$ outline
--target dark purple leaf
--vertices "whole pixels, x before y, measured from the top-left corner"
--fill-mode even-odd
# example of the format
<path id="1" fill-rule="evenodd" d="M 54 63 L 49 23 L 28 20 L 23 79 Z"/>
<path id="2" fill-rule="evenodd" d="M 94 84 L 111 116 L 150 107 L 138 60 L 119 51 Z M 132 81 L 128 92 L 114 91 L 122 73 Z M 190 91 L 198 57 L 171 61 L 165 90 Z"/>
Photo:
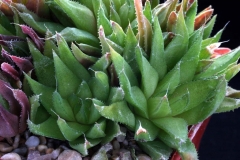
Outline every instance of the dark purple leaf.
<path id="1" fill-rule="evenodd" d="M 17 115 L 19 115 L 21 111 L 21 108 L 18 102 L 14 97 L 11 86 L 7 83 L 1 80 L 0 81 L 0 93 L 2 96 L 2 97 L 6 99 L 9 104 L 9 111 L 14 114 Z"/>
<path id="2" fill-rule="evenodd" d="M 31 37 L 31 38 L 37 47 L 40 51 L 43 51 L 44 46 L 44 42 L 43 41 L 37 34 L 33 29 L 25 25 L 20 25 L 21 28 L 23 33 L 24 33 Z"/>
<path id="3" fill-rule="evenodd" d="M 10 56 L 12 60 L 20 69 L 26 73 L 27 73 L 33 69 L 34 68 L 32 64 L 28 59 L 15 56 L 10 55 Z"/>
<path id="4" fill-rule="evenodd" d="M 0 106 L 0 136 L 3 137 L 12 137 L 16 135 L 17 133 L 18 135 L 18 117 L 16 115 L 12 114 L 8 111 L 1 105 Z"/>
<path id="5" fill-rule="evenodd" d="M 17 100 L 21 107 L 21 112 L 19 116 L 19 133 L 22 133 L 27 127 L 27 123 L 26 123 L 28 116 L 28 115 L 30 111 L 30 104 L 26 95 L 22 90 L 16 89 L 12 89 L 13 94 L 15 99 Z"/>
<path id="6" fill-rule="evenodd" d="M 19 78 L 20 76 L 17 70 L 15 70 L 15 68 L 9 64 L 5 62 L 1 64 L 1 69 L 13 78 L 14 80 L 19 81 Z"/>

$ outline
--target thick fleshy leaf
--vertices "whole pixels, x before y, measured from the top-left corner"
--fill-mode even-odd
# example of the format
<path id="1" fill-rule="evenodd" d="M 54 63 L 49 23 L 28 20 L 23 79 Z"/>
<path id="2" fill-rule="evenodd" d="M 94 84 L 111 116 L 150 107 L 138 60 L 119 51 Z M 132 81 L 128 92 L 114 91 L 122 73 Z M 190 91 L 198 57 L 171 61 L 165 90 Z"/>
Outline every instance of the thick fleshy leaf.
<path id="1" fill-rule="evenodd" d="M 143 11 L 142 4 L 140 0 L 134 0 L 134 3 L 136 12 L 138 28 L 138 32 L 139 42 L 140 46 L 144 48 L 145 52 L 150 52 L 152 37 L 152 31 L 151 22 L 147 19 L 143 13 Z"/>
<path id="2" fill-rule="evenodd" d="M 157 17 L 154 18 L 153 31 L 153 37 L 151 49 L 150 59 L 149 61 L 151 65 L 157 72 L 160 80 L 163 78 L 167 71 L 167 66 L 164 57 L 164 42 L 162 33 L 161 28 L 158 21 Z"/>
<path id="3" fill-rule="evenodd" d="M 182 142 L 186 142 L 187 138 L 187 132 L 188 134 L 187 125 L 186 121 L 180 118 L 170 117 L 163 117 L 165 118 L 155 119 L 151 121 L 156 125 L 156 126 L 160 128 L 164 131 L 171 136 L 171 138 L 175 139 Z"/>
<path id="4" fill-rule="evenodd" d="M 56 91 L 54 93 L 53 91 L 52 99 L 53 103 L 52 101 L 54 111 L 59 117 L 64 119 L 68 121 L 74 122 L 75 121 L 75 117 L 71 106 L 69 105 L 68 101 L 62 98 L 60 94 Z"/>
<path id="5" fill-rule="evenodd" d="M 109 21 L 104 12 L 104 10 L 102 6 L 100 6 L 98 12 L 98 17 L 97 21 L 98 29 L 101 25 L 104 29 L 104 33 L 105 31 L 106 36 L 108 36 L 113 32 L 110 21 Z"/>
<path id="6" fill-rule="evenodd" d="M 163 117 L 164 117 L 171 114 L 171 108 L 170 108 L 167 96 L 166 95 L 162 97 L 159 96 L 155 97 L 153 97 L 149 98 L 148 101 L 148 109 L 149 117 L 152 119 L 157 119 Z"/>
<path id="7" fill-rule="evenodd" d="M 142 149 L 151 156 L 152 159 L 157 159 L 155 160 L 160 159 L 158 160 L 162 159 L 165 160 L 169 159 L 170 156 L 172 152 L 172 149 L 166 145 L 162 142 L 158 140 L 153 140 L 155 141 L 143 142 L 137 142 L 138 144 L 141 148 Z"/>
<path id="8" fill-rule="evenodd" d="M 200 80 L 194 81 L 181 85 L 175 89 L 175 91 L 168 97 L 169 99 L 169 103 L 172 110 L 172 114 L 173 116 L 181 113 L 197 106 L 204 101 L 210 96 L 217 86 L 220 79 L 218 76 L 217 78 L 207 79 Z"/>
<path id="9" fill-rule="evenodd" d="M 136 118 L 135 127 L 135 134 L 134 139 L 138 141 L 142 141 L 146 142 L 147 141 L 151 141 L 155 140 L 158 134 L 158 127 L 153 124 L 150 120 L 137 116 Z"/>
<path id="10" fill-rule="evenodd" d="M 49 137 L 61 140 L 65 140 L 65 139 L 60 130 L 57 124 L 57 119 L 53 117 L 49 117 L 46 121 L 40 124 L 35 124 L 31 121 L 29 120 L 27 121 L 29 129 L 31 132 L 36 134 Z"/>
<path id="11" fill-rule="evenodd" d="M 190 81 L 194 78 L 195 74 L 199 61 L 199 56 L 201 47 L 202 37 L 202 33 L 203 33 L 202 29 L 198 29 L 190 38 L 189 41 L 189 48 L 187 52 L 185 54 L 181 60 L 180 65 L 180 84 L 185 83 Z"/>
<path id="12" fill-rule="evenodd" d="M 216 15 L 212 18 L 211 19 L 206 25 L 204 28 L 203 39 L 205 39 L 209 37 L 210 36 L 214 26 L 216 19 L 217 16 Z"/>
<path id="13" fill-rule="evenodd" d="M 108 104 L 113 104 L 111 103 L 122 101 L 124 98 L 124 94 L 125 96 L 123 89 L 119 87 L 118 88 L 114 87 L 111 87 L 109 94 L 108 101 L 107 100 Z"/>
<path id="14" fill-rule="evenodd" d="M 123 53 L 123 56 L 127 63 L 128 62 L 130 64 L 131 68 L 135 71 L 137 70 L 136 67 L 137 66 L 135 58 L 135 48 L 138 44 L 138 40 L 137 40 L 131 27 L 130 25 L 127 29 L 126 34 L 125 45 Z"/>
<path id="15" fill-rule="evenodd" d="M 43 51 L 44 44 L 43 39 L 41 39 L 33 29 L 25 25 L 20 25 L 21 28 L 23 33 L 28 35 L 32 40 L 36 46 L 37 46 L 38 50 Z"/>
<path id="16" fill-rule="evenodd" d="M 67 68 L 67 67 L 55 53 L 53 53 L 54 62 L 56 78 L 57 82 L 57 89 L 61 96 L 63 96 L 63 98 L 65 98 L 71 94 L 72 92 L 76 91 L 76 88 L 80 85 L 81 81 L 72 71 Z"/>
<path id="17" fill-rule="evenodd" d="M 82 103 L 82 104 L 80 107 L 79 105 L 80 109 L 77 114 L 76 112 L 75 115 L 77 122 L 78 122 L 82 124 L 92 124 L 96 122 L 101 116 L 101 115 L 97 109 L 95 107 L 91 99 L 87 98 L 89 99 L 81 99 Z"/>
<path id="18" fill-rule="evenodd" d="M 38 81 L 44 85 L 51 87 L 55 87 L 56 85 L 54 66 L 53 60 L 48 57 L 43 55 L 33 44 L 31 41 L 28 41 L 29 48 L 33 59 L 34 69 L 35 70 Z M 28 73 L 27 71 L 26 73 Z"/>
<path id="19" fill-rule="evenodd" d="M 194 29 L 196 30 L 198 29 L 203 25 L 210 19 L 212 15 L 214 10 L 211 8 L 211 5 L 210 7 L 201 12 L 196 16 L 194 25 Z"/>
<path id="20" fill-rule="evenodd" d="M 181 58 L 186 52 L 188 45 L 188 31 L 185 23 L 182 6 L 181 9 L 178 14 L 178 19 L 177 17 L 176 25 L 174 25 L 173 30 L 174 34 L 176 35 L 173 39 L 168 45 L 165 49 L 165 52 L 164 52 L 168 70 L 171 70 Z"/>
<path id="21" fill-rule="evenodd" d="M 124 90 L 125 94 L 125 99 L 133 106 L 136 113 L 146 118 L 148 117 L 147 108 L 147 104 L 146 99 L 143 93 L 138 87 L 136 78 L 130 67 L 127 63 L 120 55 L 110 48 L 111 50 L 111 55 L 115 68 L 120 80 L 120 85 L 123 90 Z"/>
<path id="22" fill-rule="evenodd" d="M 82 29 L 85 30 L 90 33 L 94 35 L 96 35 L 97 31 L 96 22 L 96 20 L 91 10 L 85 6 L 80 4 L 80 3 L 74 1 L 66 0 L 54 0 L 66 13 L 73 21 L 75 25 L 76 25 L 78 29 Z M 79 19 L 79 15 L 83 15 L 81 17 L 81 19 Z"/>
<path id="23" fill-rule="evenodd" d="M 154 96 L 163 96 L 168 92 L 170 94 L 172 93 L 179 84 L 180 82 L 180 63 L 177 64 L 179 65 L 177 65 L 169 72 L 167 74 L 161 81 L 160 80 L 154 92 Z"/>
<path id="24" fill-rule="evenodd" d="M 33 69 L 33 66 L 29 59 L 25 58 L 17 57 L 18 56 L 9 55 L 9 56 L 12 60 L 20 69 L 26 73 L 27 73 Z"/>
<path id="25" fill-rule="evenodd" d="M 19 125 L 18 130 L 19 128 L 19 133 L 21 133 L 25 131 L 27 127 L 26 120 L 27 122 L 28 115 L 30 111 L 30 104 L 28 99 L 26 95 L 22 90 L 16 89 L 12 89 L 13 95 L 14 97 L 18 102 L 21 108 L 21 110 L 19 116 L 19 123 L 18 123 Z"/>
<path id="26" fill-rule="evenodd" d="M 74 141 L 76 139 L 80 136 L 90 128 L 91 127 L 87 125 L 83 125 L 75 122 L 68 122 L 63 119 L 59 117 L 58 116 L 57 124 L 62 133 L 66 140 L 70 141 Z"/>
<path id="27" fill-rule="evenodd" d="M 94 146 L 95 146 L 101 142 L 101 139 L 93 139 L 82 137 L 78 138 L 77 140 L 73 141 L 72 141 L 69 143 L 71 147 L 79 152 L 84 156 L 88 155 L 88 149 Z"/>
<path id="28" fill-rule="evenodd" d="M 99 41 L 96 37 L 89 33 L 84 30 L 79 29 L 70 27 L 68 27 L 64 28 L 61 32 L 58 33 L 65 39 L 66 42 L 72 42 L 76 41 L 78 43 L 84 43 L 95 47 L 99 47 Z M 52 36 L 55 38 L 57 35 Z"/>
<path id="29" fill-rule="evenodd" d="M 79 80 L 83 80 L 87 81 L 90 77 L 89 73 L 87 71 L 77 60 L 72 53 L 67 43 L 63 37 L 59 34 L 57 34 L 57 41 L 59 52 L 59 56 L 61 60 L 71 72 L 72 73 L 73 73 L 76 78 L 77 76 Z M 57 67 L 55 63 L 55 70 L 55 71 L 59 69 Z"/>
<path id="30" fill-rule="evenodd" d="M 31 14 L 24 12 L 18 12 L 18 14 L 25 23 L 30 26 L 36 31 L 43 35 L 45 34 L 47 30 L 50 30 L 53 34 L 55 31 L 59 32 L 65 28 L 61 25 L 57 23 L 51 22 L 43 22 L 36 20 L 35 19 Z"/>
<path id="31" fill-rule="evenodd" d="M 19 81 L 20 75 L 18 71 L 11 65 L 5 62 L 4 61 L 1 65 L 2 72 L 3 71 L 6 73 L 12 78 L 17 81 Z"/>
<path id="32" fill-rule="evenodd" d="M 88 98 L 92 98 L 92 94 L 90 89 L 89 86 L 86 81 L 82 81 L 82 82 L 78 88 L 76 94 L 78 97 L 83 99 Z"/>
<path id="33" fill-rule="evenodd" d="M 93 95 L 93 97 L 95 97 L 97 99 L 105 102 L 108 98 L 109 92 L 109 86 L 108 77 L 104 72 L 98 71 L 96 72 L 95 73 L 95 77 L 91 78 L 89 81 L 89 86 Z M 95 89 L 98 88 L 97 90 Z"/>
<path id="34" fill-rule="evenodd" d="M 221 104 L 224 98 L 226 93 L 226 89 L 227 85 L 226 80 L 222 77 L 223 78 L 219 79 L 218 86 L 217 84 L 216 88 L 212 93 L 212 94 L 208 96 L 206 100 L 197 106 L 179 115 L 177 115 L 177 117 L 182 118 L 187 121 L 188 124 L 190 125 L 195 124 L 202 121 L 207 118 L 214 113 L 215 113 Z"/>
<path id="35" fill-rule="evenodd" d="M 85 134 L 86 137 L 89 138 L 93 139 L 105 137 L 106 136 L 105 132 L 106 126 L 106 119 L 104 118 L 99 119 L 96 123 L 91 126 L 91 127 Z"/>
<path id="36" fill-rule="evenodd" d="M 102 142 L 102 144 L 106 144 L 108 143 L 118 136 L 126 136 L 126 134 L 122 132 L 118 123 L 111 120 L 108 120 L 106 126 L 106 130 L 105 132 L 106 136 L 102 138 L 101 144 Z"/>
<path id="37" fill-rule="evenodd" d="M 111 21 L 111 25 L 113 30 L 113 34 L 112 32 L 111 36 L 114 37 L 115 41 L 113 41 L 121 46 L 124 46 L 124 42 L 126 37 L 126 35 L 123 30 L 119 24 L 113 21 Z"/>
<path id="38" fill-rule="evenodd" d="M 12 91 L 12 88 L 9 83 L 6 82 L 2 80 L 0 80 L 0 95 L 7 101 L 9 105 L 9 109 L 10 113 L 17 115 L 20 115 L 21 111 L 21 108 L 18 101 L 15 98 Z"/>
<path id="39" fill-rule="evenodd" d="M 233 50 L 233 51 L 218 58 L 214 60 L 214 62 L 203 72 L 202 72 L 199 74 L 195 76 L 195 79 L 210 77 L 223 70 L 229 65 L 235 62 L 239 59 L 240 51 L 240 47 L 237 48 Z"/>
<path id="40" fill-rule="evenodd" d="M 216 111 L 216 113 L 219 113 L 231 111 L 235 109 L 240 107 L 240 99 L 236 99 L 228 97 L 225 97 L 223 101 Z"/>
<path id="41" fill-rule="evenodd" d="M 144 94 L 147 99 L 151 96 L 156 88 L 157 84 L 159 79 L 158 74 L 155 69 L 151 66 L 147 59 L 143 56 L 141 48 L 138 45 L 136 48 L 136 60 L 138 64 L 141 74 L 141 88 Z M 152 83 L 149 83 L 150 82 Z"/>
<path id="42" fill-rule="evenodd" d="M 194 29 L 195 17 L 196 17 L 197 9 L 197 1 L 195 0 L 193 0 L 193 2 L 187 12 L 185 18 L 185 22 L 188 29 L 188 33 L 190 34 L 193 33 Z M 192 2 L 188 2 L 188 4 L 190 3 Z M 186 0 L 187 3 L 188 0 Z"/>
<path id="43" fill-rule="evenodd" d="M 178 151 L 180 154 L 183 160 L 191 159 L 198 160 L 198 157 L 196 149 L 193 143 L 188 139 L 187 140 L 187 141 L 181 145 L 181 146 L 178 150 Z"/>
<path id="44" fill-rule="evenodd" d="M 85 67 L 88 67 L 93 64 L 98 60 L 96 57 L 90 56 L 84 53 L 73 43 L 71 45 L 72 52 L 77 60 Z"/>
<path id="45" fill-rule="evenodd" d="M 0 104 L 0 136 L 3 137 L 12 137 L 18 134 L 18 118 L 17 116 L 13 114 L 8 111 Z"/>
<path id="46" fill-rule="evenodd" d="M 50 114 L 54 117 L 56 118 L 57 117 L 52 111 L 52 97 L 54 90 L 54 88 L 48 87 L 34 80 L 26 74 L 24 74 L 26 79 L 29 84 L 31 88 L 34 93 L 35 94 L 40 96 L 40 101 L 44 107 L 48 112 Z"/>
<path id="47" fill-rule="evenodd" d="M 134 115 L 130 109 L 128 107 L 127 103 L 124 101 L 117 102 L 112 104 L 108 106 L 104 105 L 102 102 L 95 99 L 91 100 L 93 101 L 95 107 L 99 112 L 101 115 L 108 119 L 110 119 L 114 121 L 115 122 L 119 122 L 125 124 L 131 128 L 134 128 L 135 124 L 135 119 Z"/>

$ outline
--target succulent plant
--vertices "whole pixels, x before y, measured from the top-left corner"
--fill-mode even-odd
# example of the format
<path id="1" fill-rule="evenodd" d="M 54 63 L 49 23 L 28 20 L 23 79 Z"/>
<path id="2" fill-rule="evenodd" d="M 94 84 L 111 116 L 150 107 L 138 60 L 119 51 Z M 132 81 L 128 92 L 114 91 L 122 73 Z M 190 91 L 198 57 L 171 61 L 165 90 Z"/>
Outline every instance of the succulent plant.
<path id="1" fill-rule="evenodd" d="M 2 36 L 7 33 L 9 22 L 14 23 L 15 27 L 10 35 L 18 37 L 18 42 L 25 42 L 19 48 L 27 55 L 31 54 L 34 70 L 23 71 L 25 79 L 28 83 L 23 83 L 26 88 L 30 87 L 32 92 L 27 91 L 31 107 L 31 111 L 28 125 L 31 132 L 48 137 L 69 141 L 70 146 L 84 155 L 88 155 L 88 149 L 99 144 L 105 144 L 111 141 L 116 137 L 124 134 L 121 130 L 122 125 L 134 134 L 134 138 L 140 147 L 154 159 L 168 159 L 175 149 L 182 159 L 198 159 L 193 140 L 192 130 L 203 121 L 213 114 L 232 110 L 239 107 L 239 91 L 233 89 L 228 86 L 228 81 L 236 75 L 240 69 L 238 62 L 240 55 L 240 47 L 233 50 L 221 47 L 219 41 L 224 28 L 215 35 L 210 37 L 216 18 L 213 14 L 213 9 L 209 7 L 197 14 L 197 0 L 183 0 L 179 4 L 178 0 L 168 0 L 160 5 L 158 0 L 146 1 L 143 6 L 141 0 L 82 0 L 78 2 L 66 0 L 41 0 L 46 3 L 40 8 L 48 11 L 46 15 L 29 11 L 31 7 L 18 3 L 2 0 L 3 4 L 7 6 L 7 10 L 1 9 L 3 13 L 2 17 L 8 21 L 1 22 Z M 15 47 L 9 47 L 9 54 L 16 54 Z M 13 18 L 9 21 L 6 14 L 12 12 Z M 193 126 L 191 131 L 187 131 L 189 126 Z"/>

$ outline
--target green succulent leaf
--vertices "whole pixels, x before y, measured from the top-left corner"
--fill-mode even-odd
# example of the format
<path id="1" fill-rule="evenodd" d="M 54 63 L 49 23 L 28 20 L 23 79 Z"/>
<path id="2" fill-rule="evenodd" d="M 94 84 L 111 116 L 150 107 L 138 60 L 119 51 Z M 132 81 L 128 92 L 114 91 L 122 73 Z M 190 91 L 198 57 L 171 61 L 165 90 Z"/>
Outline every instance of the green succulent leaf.
<path id="1" fill-rule="evenodd" d="M 156 138 L 158 134 L 158 130 L 157 126 L 154 125 L 150 120 L 143 118 L 139 116 L 136 117 L 135 134 L 134 139 L 136 139 L 138 141 L 152 141 Z"/>
<path id="2" fill-rule="evenodd" d="M 70 146 L 74 149 L 81 153 L 84 156 L 88 155 L 88 149 L 94 146 L 95 146 L 101 142 L 101 139 L 94 139 L 86 138 L 82 136 L 81 137 L 73 141 L 69 142 Z"/>
<path id="3" fill-rule="evenodd" d="M 203 34 L 202 28 L 200 28 L 190 37 L 189 42 L 189 48 L 188 50 L 183 57 L 180 62 L 180 84 L 185 83 L 190 81 L 194 78 L 195 74 L 198 64 L 199 60 L 199 56 L 201 47 L 202 37 L 202 32 Z"/>
<path id="4" fill-rule="evenodd" d="M 106 136 L 105 132 L 106 126 L 106 119 L 102 118 L 100 119 L 96 122 L 95 123 L 95 124 L 91 126 L 91 127 L 86 133 L 86 137 L 89 138 L 93 139 L 105 137 Z"/>
<path id="5" fill-rule="evenodd" d="M 181 58 L 186 52 L 188 47 L 188 36 L 189 38 L 188 31 L 187 26 L 186 26 L 184 18 L 182 6 L 179 12 L 176 23 L 173 27 L 173 31 L 172 31 L 175 35 L 175 37 L 173 39 L 165 49 L 164 56 L 165 54 L 166 65 L 167 63 L 168 70 L 171 70 Z"/>
<path id="6" fill-rule="evenodd" d="M 78 43 L 84 43 L 95 47 L 99 47 L 99 40 L 93 35 L 89 33 L 84 30 L 79 29 L 71 27 L 67 27 L 65 28 L 60 32 L 59 33 L 63 38 L 66 42 L 72 42 L 76 41 Z M 56 36 L 53 36 L 54 39 L 57 35 L 54 35 Z"/>
<path id="7" fill-rule="evenodd" d="M 63 37 L 61 35 L 57 34 L 57 42 L 59 51 L 59 55 L 58 55 L 61 60 L 66 66 L 70 72 L 68 73 L 70 74 L 74 73 L 74 76 L 78 78 L 78 82 L 80 80 L 85 80 L 85 81 L 89 80 L 90 76 L 90 75 L 86 69 L 79 63 L 72 53 L 67 43 Z M 73 79 L 68 82 L 72 81 L 73 85 L 76 78 L 70 77 L 73 78 Z M 56 65 L 55 63 L 55 70 L 57 70 Z M 56 57 L 55 55 L 54 57 Z M 79 69 L 76 69 L 77 68 Z"/>
<path id="8" fill-rule="evenodd" d="M 215 89 L 220 79 L 217 77 L 210 79 L 205 79 L 194 81 L 178 86 L 175 90 L 170 96 L 169 94 L 169 103 L 172 110 L 172 114 L 173 116 L 181 113 L 195 107 L 201 103 L 209 97 Z"/>
<path id="9" fill-rule="evenodd" d="M 188 33 L 190 34 L 194 32 L 194 25 L 197 12 L 197 1 L 195 0 L 194 1 L 191 6 L 188 10 L 185 17 L 185 22 L 188 29 Z"/>
<path id="10" fill-rule="evenodd" d="M 156 88 L 154 92 L 154 96 L 164 96 L 164 93 L 165 95 L 167 91 L 170 95 L 172 93 L 179 84 L 180 82 L 180 63 L 179 63 L 169 72 L 168 72 L 166 76 L 158 83 Z"/>
<path id="11" fill-rule="evenodd" d="M 225 97 L 220 106 L 217 108 L 216 113 L 219 113 L 231 111 L 235 109 L 240 107 L 240 99 L 236 99 L 228 97 Z"/>
<path id="12" fill-rule="evenodd" d="M 87 125 L 83 125 L 75 122 L 68 122 L 63 119 L 59 117 L 58 116 L 57 124 L 62 133 L 66 140 L 70 141 L 74 141 L 76 139 L 88 130 L 89 130 L 90 126 Z"/>
<path id="13" fill-rule="evenodd" d="M 105 132 L 106 136 L 102 138 L 101 144 L 102 142 L 102 144 L 106 144 L 108 143 L 118 136 L 126 136 L 125 133 L 122 132 L 118 123 L 111 120 L 107 120 L 106 126 L 106 130 Z"/>
<path id="14" fill-rule="evenodd" d="M 216 14 L 215 17 L 214 15 L 212 19 L 211 17 L 211 19 L 206 25 L 204 29 L 203 38 L 204 39 L 208 38 L 210 36 L 214 26 L 217 16 Z"/>
<path id="15" fill-rule="evenodd" d="M 104 31 L 107 37 L 109 35 L 113 32 L 110 21 L 108 19 L 105 15 L 104 8 L 103 10 L 103 5 L 100 4 L 100 6 L 98 12 L 98 17 L 97 21 L 98 25 L 98 29 L 101 25 L 104 29 Z"/>
<path id="16" fill-rule="evenodd" d="M 187 135 L 188 131 L 187 129 L 187 125 L 186 121 L 180 118 L 170 117 L 162 117 L 164 118 L 156 119 L 152 120 L 153 123 L 158 127 L 164 131 L 168 134 L 173 138 L 182 142 L 185 142 L 187 139 Z"/>
<path id="17" fill-rule="evenodd" d="M 233 63 L 237 61 L 239 59 L 240 53 L 240 47 L 239 47 L 235 49 L 231 52 L 220 57 L 215 59 L 213 63 L 203 72 L 202 72 L 199 74 L 195 76 L 195 79 L 205 78 L 210 77 L 214 75 L 215 75 L 221 71 L 222 71 L 228 67 L 226 66 L 228 66 Z"/>
<path id="18" fill-rule="evenodd" d="M 159 80 L 161 80 L 165 75 L 167 71 L 167 67 L 166 62 L 164 56 L 164 42 L 162 33 L 161 28 L 158 21 L 157 17 L 154 18 L 153 31 L 153 36 L 151 50 L 150 59 L 149 61 L 151 65 L 157 72 L 159 76 Z"/>
<path id="19" fill-rule="evenodd" d="M 106 106 L 100 101 L 96 99 L 92 99 L 93 102 L 95 107 L 99 112 L 102 116 L 106 118 L 114 121 L 115 122 L 119 122 L 125 124 L 131 128 L 134 128 L 135 124 L 135 117 L 131 110 L 128 107 L 127 103 L 124 101 L 117 102 L 112 104 L 108 106 Z"/>
<path id="20" fill-rule="evenodd" d="M 159 119 L 157 118 L 165 117 L 171 114 L 171 112 L 172 112 L 170 107 L 169 104 L 167 96 L 166 95 L 162 97 L 161 96 L 153 97 L 149 98 L 148 101 L 148 109 L 149 117 L 152 119 Z"/>
<path id="21" fill-rule="evenodd" d="M 56 91 L 54 93 L 53 91 L 52 99 L 53 103 L 52 101 L 54 111 L 58 116 L 68 121 L 74 122 L 76 120 L 71 106 L 69 105 L 68 101 L 62 98 L 60 94 Z"/>
<path id="22" fill-rule="evenodd" d="M 22 12 L 18 12 L 18 13 L 21 18 L 26 24 L 30 26 L 35 30 L 43 35 L 45 34 L 47 30 L 50 30 L 53 34 L 55 31 L 59 32 L 65 28 L 63 26 L 58 24 L 59 23 L 49 22 L 43 22 L 35 20 L 33 16 L 32 15 L 25 12 L 21 13 Z"/>
<path id="23" fill-rule="evenodd" d="M 33 60 L 34 60 L 34 68 L 39 82 L 44 85 L 51 87 L 55 87 L 56 85 L 56 83 L 54 75 L 54 65 L 53 60 L 48 57 L 44 56 L 33 44 L 29 39 L 28 44 Z"/>
<path id="24" fill-rule="evenodd" d="M 227 85 L 226 81 L 223 77 L 221 78 L 220 78 L 215 90 L 212 92 L 212 96 L 210 95 L 207 97 L 205 101 L 201 103 L 197 106 L 179 115 L 177 115 L 177 117 L 182 118 L 187 121 L 188 124 L 190 125 L 195 124 L 202 121 L 207 118 L 211 115 L 216 112 L 223 100 L 226 94 L 226 89 Z"/>
<path id="25" fill-rule="evenodd" d="M 31 132 L 36 134 L 49 137 L 61 140 L 65 140 L 65 139 L 60 130 L 57 124 L 57 119 L 53 117 L 49 117 L 47 120 L 42 123 L 38 124 L 34 124 L 33 122 L 29 120 L 27 121 L 29 129 Z"/>
<path id="26" fill-rule="evenodd" d="M 194 145 L 191 141 L 192 140 L 187 139 L 187 141 L 181 145 L 181 146 L 178 150 L 178 151 L 180 154 L 183 160 L 191 159 L 198 160 L 198 157 L 196 149 Z"/>
<path id="27" fill-rule="evenodd" d="M 34 80 L 26 74 L 24 74 L 31 88 L 35 95 L 37 95 L 41 97 L 39 98 L 41 103 L 48 112 L 49 113 L 54 117 L 56 118 L 56 116 L 52 111 L 52 97 L 54 90 L 54 88 L 48 87 L 44 85 L 43 85 L 38 82 Z"/>
<path id="28" fill-rule="evenodd" d="M 116 87 L 111 87 L 111 89 L 109 93 L 108 102 L 107 100 L 108 104 L 113 104 L 111 103 L 122 101 L 123 100 L 125 95 L 123 89 L 119 87 L 118 88 Z"/>
<path id="29" fill-rule="evenodd" d="M 79 86 L 81 82 L 72 71 L 67 68 L 67 67 L 56 54 L 57 53 L 53 53 L 54 64 L 57 83 L 57 89 L 60 94 L 63 98 L 65 98 L 70 95 L 73 91 L 75 91 L 78 86 Z"/>
<path id="30" fill-rule="evenodd" d="M 152 95 L 157 85 L 159 79 L 158 74 L 155 69 L 151 66 L 147 59 L 143 56 L 141 48 L 138 45 L 136 48 L 136 60 L 138 64 L 141 74 L 141 88 L 144 94 L 147 99 Z M 149 83 L 150 82 L 152 83 Z"/>
<path id="31" fill-rule="evenodd" d="M 147 153 L 150 155 L 153 160 L 162 159 L 169 159 L 170 156 L 172 152 L 172 149 L 166 145 L 162 142 L 158 140 L 153 140 L 155 141 L 143 142 L 137 142 L 140 147 Z"/>
<path id="32" fill-rule="evenodd" d="M 80 4 L 80 3 L 74 1 L 66 0 L 54 0 L 65 12 L 72 20 L 79 30 L 80 29 L 84 30 L 94 35 L 96 35 L 97 31 L 96 23 L 96 19 L 95 19 L 94 15 L 90 9 L 85 6 Z M 81 19 L 79 19 L 79 15 L 83 15 L 81 17 Z"/>

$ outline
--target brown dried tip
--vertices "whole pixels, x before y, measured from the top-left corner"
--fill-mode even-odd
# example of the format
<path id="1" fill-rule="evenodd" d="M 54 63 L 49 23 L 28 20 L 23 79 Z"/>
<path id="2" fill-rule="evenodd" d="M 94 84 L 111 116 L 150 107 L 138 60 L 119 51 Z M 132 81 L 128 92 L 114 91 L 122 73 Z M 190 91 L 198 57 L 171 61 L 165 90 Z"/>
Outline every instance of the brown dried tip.
<path id="1" fill-rule="evenodd" d="M 170 32 L 173 30 L 173 26 L 174 26 L 177 20 L 177 13 L 174 11 L 172 11 L 169 16 L 167 24 L 167 31 Z"/>
<path id="2" fill-rule="evenodd" d="M 212 8 L 208 9 L 205 9 L 203 12 L 199 13 L 195 19 L 194 29 L 196 30 L 200 28 L 202 25 L 206 24 L 206 23 L 211 17 L 213 13 L 214 9 L 210 9 Z"/>

